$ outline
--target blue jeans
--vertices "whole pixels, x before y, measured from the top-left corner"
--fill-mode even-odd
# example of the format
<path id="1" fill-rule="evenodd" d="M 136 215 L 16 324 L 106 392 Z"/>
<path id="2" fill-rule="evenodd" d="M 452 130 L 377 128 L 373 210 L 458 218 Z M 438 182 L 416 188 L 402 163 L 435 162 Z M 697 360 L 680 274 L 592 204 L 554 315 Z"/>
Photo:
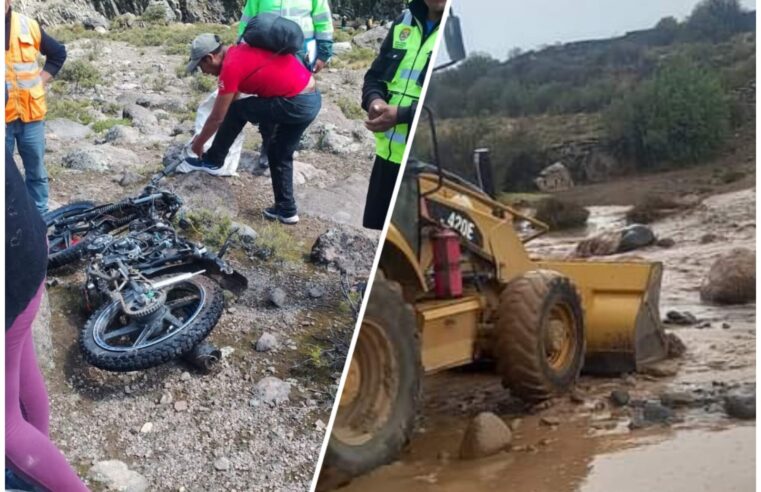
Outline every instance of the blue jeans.
<path id="1" fill-rule="evenodd" d="M 290 98 L 280 97 L 269 98 L 249 97 L 235 101 L 231 104 L 210 148 L 203 156 L 204 160 L 218 166 L 222 166 L 232 144 L 247 122 L 258 124 L 269 124 L 273 127 L 267 151 L 277 214 L 288 216 L 296 214 L 297 209 L 293 193 L 293 154 L 299 143 L 301 136 L 317 115 L 321 106 L 321 96 L 319 92 L 313 92 L 298 95 Z"/>
<path id="2" fill-rule="evenodd" d="M 15 147 L 17 146 L 24 167 L 26 188 L 28 192 L 41 214 L 47 213 L 47 209 L 49 190 L 48 177 L 44 162 L 45 144 L 45 130 L 44 121 L 40 121 L 25 123 L 18 119 L 10 123 L 6 123 L 5 156 L 7 162 L 12 162 Z"/>

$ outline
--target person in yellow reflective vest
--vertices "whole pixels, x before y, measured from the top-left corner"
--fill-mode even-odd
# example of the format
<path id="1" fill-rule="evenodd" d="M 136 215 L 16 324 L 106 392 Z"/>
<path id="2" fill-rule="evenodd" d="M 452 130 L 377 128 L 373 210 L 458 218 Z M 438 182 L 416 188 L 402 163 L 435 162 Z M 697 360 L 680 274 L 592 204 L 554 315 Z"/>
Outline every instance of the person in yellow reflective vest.
<path id="1" fill-rule="evenodd" d="M 42 213 L 46 213 L 49 192 L 47 172 L 44 163 L 45 144 L 44 119 L 47 109 L 45 97 L 45 86 L 57 73 L 64 64 L 66 57 L 65 47 L 43 31 L 35 20 L 11 10 L 11 0 L 5 1 L 5 120 L 6 124 L 5 157 L 8 162 L 12 161 L 14 152 L 17 146 L 25 171 L 25 185 L 38 210 Z M 47 58 L 41 70 L 37 60 L 40 54 Z"/>
<path id="2" fill-rule="evenodd" d="M 242 35 L 248 22 L 260 13 L 271 13 L 284 17 L 297 23 L 301 28 L 304 35 L 305 45 L 303 51 L 297 55 L 307 68 L 314 73 L 320 72 L 332 57 L 333 37 L 333 28 L 332 17 L 328 0 L 247 0 L 243 9 L 237 34 Z M 266 122 L 260 122 L 259 127 L 262 138 L 262 143 L 258 164 L 259 170 L 268 169 L 268 160 L 267 156 L 269 144 L 274 131 L 274 125 Z"/>
<path id="3" fill-rule="evenodd" d="M 415 114 L 438 34 L 447 0 L 411 0 L 406 11 L 395 20 L 381 47 L 379 54 L 365 75 L 362 96 L 362 108 L 369 114 L 364 126 L 375 133 L 376 145 L 376 156 L 370 180 L 366 201 L 363 220 L 364 228 L 382 229 L 384 224 L 406 146 L 411 123 Z"/>

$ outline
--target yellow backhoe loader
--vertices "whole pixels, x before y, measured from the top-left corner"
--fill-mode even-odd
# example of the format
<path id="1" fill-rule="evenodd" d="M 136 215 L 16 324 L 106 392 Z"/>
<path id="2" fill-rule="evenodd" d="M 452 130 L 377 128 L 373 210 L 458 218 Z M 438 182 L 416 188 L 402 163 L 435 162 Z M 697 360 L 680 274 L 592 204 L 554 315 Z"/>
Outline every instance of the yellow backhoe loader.
<path id="1" fill-rule="evenodd" d="M 604 374 L 621 374 L 666 357 L 668 344 L 659 318 L 659 298 L 662 270 L 661 263 L 568 261 L 547 261 L 531 258 L 523 245 L 548 230 L 546 225 L 495 200 L 487 149 L 474 151 L 477 185 L 434 166 L 411 161 L 407 165 L 345 383 L 325 459 L 320 488 L 360 475 L 395 459 L 411 435 L 421 394 L 421 381 L 424 375 L 486 359 L 493 359 L 506 389 L 528 402 L 538 402 L 569 391 L 581 371 Z M 457 19 L 450 16 L 445 32 L 450 58 L 458 59 L 457 49 L 452 57 L 452 45 L 462 44 Z M 430 116 L 434 155 L 437 151 L 434 120 Z"/>

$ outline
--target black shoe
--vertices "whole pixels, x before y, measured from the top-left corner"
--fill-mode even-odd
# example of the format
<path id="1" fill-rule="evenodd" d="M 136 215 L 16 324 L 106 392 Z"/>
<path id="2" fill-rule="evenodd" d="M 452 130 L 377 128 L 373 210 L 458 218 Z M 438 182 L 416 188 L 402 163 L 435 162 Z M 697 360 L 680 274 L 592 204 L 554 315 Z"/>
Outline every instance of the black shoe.
<path id="1" fill-rule="evenodd" d="M 185 162 L 191 166 L 209 170 L 217 170 L 221 167 L 200 158 L 190 157 L 186 157 Z"/>
<path id="2" fill-rule="evenodd" d="M 295 213 L 291 215 L 283 215 L 278 212 L 276 207 L 273 206 L 266 209 L 263 212 L 264 217 L 270 220 L 277 220 L 284 224 L 289 225 L 296 225 L 299 221 L 299 216 Z"/>

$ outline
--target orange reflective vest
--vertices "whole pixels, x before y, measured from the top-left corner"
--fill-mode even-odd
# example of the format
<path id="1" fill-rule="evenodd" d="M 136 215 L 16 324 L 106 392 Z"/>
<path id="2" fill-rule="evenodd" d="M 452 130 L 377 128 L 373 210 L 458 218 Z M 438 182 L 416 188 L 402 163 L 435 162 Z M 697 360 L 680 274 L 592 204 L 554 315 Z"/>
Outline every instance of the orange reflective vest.
<path id="1" fill-rule="evenodd" d="M 5 59 L 7 101 L 5 107 L 5 120 L 7 124 L 20 118 L 24 123 L 42 120 L 45 116 L 47 109 L 44 86 L 41 77 L 41 69 L 38 63 L 38 58 L 40 54 L 41 32 L 39 25 L 36 21 L 13 11 L 10 25 L 9 48 L 6 52 Z"/>

